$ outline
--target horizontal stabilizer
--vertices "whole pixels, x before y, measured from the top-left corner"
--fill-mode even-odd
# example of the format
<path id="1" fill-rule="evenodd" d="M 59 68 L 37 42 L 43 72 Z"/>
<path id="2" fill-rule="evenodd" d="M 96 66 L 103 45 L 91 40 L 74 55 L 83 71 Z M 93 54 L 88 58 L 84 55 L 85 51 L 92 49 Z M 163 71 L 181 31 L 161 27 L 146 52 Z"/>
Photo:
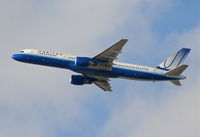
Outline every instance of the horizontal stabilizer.
<path id="1" fill-rule="evenodd" d="M 169 71 L 164 74 L 168 75 L 173 76 L 178 76 L 189 66 L 184 64 L 182 65 L 181 65 L 176 68 Z"/>
<path id="2" fill-rule="evenodd" d="M 181 86 L 181 84 L 179 80 L 172 80 L 169 82 L 171 82 L 176 85 L 179 86 Z"/>

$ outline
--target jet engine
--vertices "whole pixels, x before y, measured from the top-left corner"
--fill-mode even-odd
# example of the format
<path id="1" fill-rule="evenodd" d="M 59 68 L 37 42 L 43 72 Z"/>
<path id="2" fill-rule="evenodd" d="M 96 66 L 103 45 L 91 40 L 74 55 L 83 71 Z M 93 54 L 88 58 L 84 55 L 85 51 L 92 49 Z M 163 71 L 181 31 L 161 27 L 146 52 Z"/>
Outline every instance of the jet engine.
<path id="1" fill-rule="evenodd" d="M 78 66 L 84 67 L 88 66 L 93 63 L 92 59 L 87 57 L 76 57 L 75 65 Z"/>
<path id="2" fill-rule="evenodd" d="M 100 64 L 105 63 L 105 61 L 93 59 L 94 58 L 84 57 L 76 57 L 75 64 L 77 66 L 83 67 L 92 66 L 97 66 L 100 62 Z"/>
<path id="3" fill-rule="evenodd" d="M 78 85 L 91 84 L 92 84 L 92 83 L 94 80 L 81 75 L 72 75 L 71 78 L 71 84 Z"/>

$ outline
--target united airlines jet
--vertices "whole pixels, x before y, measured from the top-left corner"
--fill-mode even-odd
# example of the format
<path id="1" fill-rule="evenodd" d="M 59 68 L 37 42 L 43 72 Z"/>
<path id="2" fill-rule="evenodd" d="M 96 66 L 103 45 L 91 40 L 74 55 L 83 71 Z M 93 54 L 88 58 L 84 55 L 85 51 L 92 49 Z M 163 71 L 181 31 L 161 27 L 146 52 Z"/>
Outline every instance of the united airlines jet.
<path id="1" fill-rule="evenodd" d="M 115 44 L 99 54 L 91 58 L 89 57 L 84 57 L 67 55 L 59 53 L 52 52 L 39 50 L 28 49 L 22 50 L 18 53 L 12 55 L 12 58 L 18 61 L 28 63 L 60 68 L 64 69 L 68 69 L 80 74 L 71 76 L 71 84 L 78 85 L 91 84 L 93 83 L 105 91 L 112 91 L 109 81 L 110 81 L 110 78 L 121 78 L 134 80 L 151 81 L 169 81 L 178 86 L 181 85 L 179 80 L 187 79 L 185 76 L 181 75 L 184 70 L 189 66 L 182 63 L 190 51 L 190 49 L 186 48 L 181 49 L 175 54 L 171 56 L 164 61 L 156 67 L 151 67 L 132 64 L 123 63 L 114 61 L 121 52 L 123 47 L 128 40 L 126 39 L 122 39 Z"/>

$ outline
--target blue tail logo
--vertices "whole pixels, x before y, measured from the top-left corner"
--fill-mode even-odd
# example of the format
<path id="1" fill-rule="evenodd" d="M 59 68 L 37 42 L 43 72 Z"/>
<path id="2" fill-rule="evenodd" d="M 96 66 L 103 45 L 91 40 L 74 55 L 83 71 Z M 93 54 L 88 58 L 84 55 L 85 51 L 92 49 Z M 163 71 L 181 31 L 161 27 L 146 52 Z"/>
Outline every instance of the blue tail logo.
<path id="1" fill-rule="evenodd" d="M 182 63 L 185 59 L 189 53 L 191 49 L 185 48 L 183 48 L 180 50 L 175 54 L 171 56 L 164 61 L 156 67 L 156 68 L 168 71 L 169 70 L 173 69 L 181 65 Z"/>

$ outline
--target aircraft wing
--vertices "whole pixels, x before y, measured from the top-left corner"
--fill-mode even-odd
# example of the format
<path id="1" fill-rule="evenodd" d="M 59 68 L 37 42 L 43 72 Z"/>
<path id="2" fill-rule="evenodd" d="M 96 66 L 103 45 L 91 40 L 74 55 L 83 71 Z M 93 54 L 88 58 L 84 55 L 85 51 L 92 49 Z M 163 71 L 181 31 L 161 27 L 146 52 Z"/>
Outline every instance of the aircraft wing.
<path id="1" fill-rule="evenodd" d="M 117 57 L 121 52 L 123 47 L 128 40 L 126 39 L 121 39 L 121 40 L 117 42 L 117 43 L 105 50 L 99 54 L 97 56 L 93 57 L 93 59 L 105 61 L 106 62 L 100 63 L 96 66 L 92 66 L 90 67 L 95 67 L 93 68 L 103 70 L 109 71 L 111 70 L 113 63 L 114 60 L 118 58 Z M 109 81 L 109 79 L 105 77 L 100 76 L 86 75 L 84 76 L 90 77 L 95 79 L 97 80 L 93 82 L 93 83 L 105 91 L 112 91 Z"/>
<path id="2" fill-rule="evenodd" d="M 114 62 L 112 61 L 118 58 L 117 57 L 121 51 L 123 47 L 128 40 L 129 39 L 122 39 L 115 44 L 102 52 L 93 58 L 94 59 L 106 61 L 106 62 L 110 63 Z"/>
<path id="3" fill-rule="evenodd" d="M 97 80 L 93 82 L 96 86 L 100 87 L 102 90 L 107 91 L 112 91 L 112 89 L 109 82 L 110 80 L 106 77 L 100 76 L 86 75 L 85 76 L 92 78 Z"/>
<path id="4" fill-rule="evenodd" d="M 108 81 L 96 81 L 93 83 L 105 91 L 112 91 L 110 84 Z"/>

